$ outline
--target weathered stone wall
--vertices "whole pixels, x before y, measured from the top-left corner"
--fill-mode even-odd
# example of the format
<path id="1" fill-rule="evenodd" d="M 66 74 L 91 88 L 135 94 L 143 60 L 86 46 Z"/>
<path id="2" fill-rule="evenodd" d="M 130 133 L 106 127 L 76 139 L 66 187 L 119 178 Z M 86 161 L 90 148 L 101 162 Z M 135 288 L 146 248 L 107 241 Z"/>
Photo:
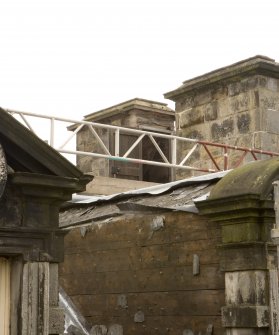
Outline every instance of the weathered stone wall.
<path id="1" fill-rule="evenodd" d="M 224 81 L 213 85 L 208 85 L 204 88 L 193 91 L 187 92 L 176 98 L 176 111 L 177 135 L 187 137 L 208 141 L 228 144 L 229 145 L 246 147 L 272 151 L 278 151 L 279 138 L 279 128 L 278 124 L 279 108 L 279 80 L 261 75 L 253 75 L 246 78 L 238 79 L 234 78 L 233 82 Z M 203 148 L 193 156 L 190 162 L 196 166 L 200 167 L 215 168 L 210 162 L 208 155 Z M 241 153 L 230 155 L 229 167 L 234 165 L 240 157 Z M 212 149 L 213 156 L 220 156 L 219 162 L 221 167 L 223 159 L 220 149 Z M 181 157 L 190 149 L 189 145 L 180 148 Z M 186 174 L 178 171 L 178 178 L 181 178 Z M 250 161 L 252 157 L 248 155 L 244 162 Z"/>
<path id="2" fill-rule="evenodd" d="M 67 235 L 65 241 L 65 259 L 60 268 L 60 284 L 93 327 L 97 330 L 97 325 L 103 325 L 108 329 L 116 326 L 117 332 L 110 333 L 119 335 L 168 334 L 172 335 L 195 334 L 222 334 L 220 310 L 224 303 L 224 276 L 219 269 L 219 259 L 217 246 L 220 242 L 220 230 L 218 224 L 213 224 L 195 214 L 183 212 L 167 212 L 163 214 L 148 214 L 140 215 L 128 214 L 124 217 L 115 218 L 103 223 L 97 223 L 81 227 L 72 228 Z"/>
<path id="3" fill-rule="evenodd" d="M 77 155 L 77 167 L 85 173 L 92 173 L 96 176 L 108 176 L 109 172 L 109 160 L 107 159 L 87 156 L 85 155 Z M 87 126 L 79 131 L 76 138 L 76 147 L 78 151 L 93 152 L 102 154 L 106 154 L 105 153 L 96 139 Z M 98 135 L 102 140 L 107 147 L 109 147 L 109 131 L 102 129 L 97 130 Z"/>
<path id="4" fill-rule="evenodd" d="M 275 158 L 246 165 L 233 170 L 217 183 L 206 200 L 197 203 L 201 215 L 205 215 L 220 224 L 222 240 L 219 246 L 220 254 L 220 265 L 225 274 L 225 305 L 222 309 L 222 318 L 223 326 L 227 328 L 226 334 L 242 335 L 267 334 L 278 334 L 278 263 L 276 245 L 271 238 L 272 229 L 275 225 L 275 218 L 273 196 L 273 182 L 279 178 L 279 159 Z"/>

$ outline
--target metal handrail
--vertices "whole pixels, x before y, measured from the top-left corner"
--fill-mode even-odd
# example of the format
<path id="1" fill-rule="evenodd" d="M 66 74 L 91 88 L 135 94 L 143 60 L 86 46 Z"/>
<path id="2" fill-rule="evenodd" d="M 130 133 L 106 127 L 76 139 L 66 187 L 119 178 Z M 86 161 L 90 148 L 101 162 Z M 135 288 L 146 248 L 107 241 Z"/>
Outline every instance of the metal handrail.
<path id="1" fill-rule="evenodd" d="M 275 152 L 256 149 L 229 145 L 220 143 L 211 142 L 165 134 L 104 124 L 82 120 L 82 121 L 59 117 L 7 109 L 5 110 L 12 115 L 19 115 L 24 125 L 31 131 L 36 134 L 26 117 L 33 117 L 42 119 L 46 119 L 50 121 L 50 135 L 49 144 L 53 147 L 60 153 L 95 157 L 126 162 L 159 166 L 164 166 L 170 168 L 192 170 L 204 172 L 214 172 L 234 168 L 240 165 L 246 156 L 250 153 L 252 159 L 257 160 L 261 158 L 257 154 L 268 156 L 268 157 L 279 156 L 279 153 Z M 76 150 L 70 150 L 65 148 L 68 143 L 75 137 L 78 132 L 85 127 L 87 127 L 103 151 L 103 153 L 97 152 L 91 152 Z M 150 138 L 150 145 L 154 146 L 162 160 L 162 163 L 154 160 L 136 159 L 128 156 L 142 141 L 146 137 Z M 61 146 L 55 148 L 55 121 L 67 123 L 71 125 L 71 133 Z M 200 167 L 189 165 L 185 165 L 197 150 L 203 150 L 204 150 L 209 160 L 215 168 Z M 120 152 L 120 136 L 122 133 L 131 134 L 138 136 L 136 140 L 121 157 Z M 98 134 L 96 130 L 101 128 L 114 132 L 114 152 L 106 145 Z M 161 138 L 170 140 L 171 154 L 169 160 L 165 155 L 159 144 L 156 140 Z M 193 145 L 184 156 L 178 155 L 179 145 L 182 141 Z M 242 153 L 237 162 L 234 166 L 229 166 L 229 154 L 233 151 L 237 151 Z M 223 152 L 215 158 L 209 148 L 220 148 Z M 220 157 L 222 157 L 222 161 L 220 164 Z M 178 163 L 178 157 L 180 160 Z"/>

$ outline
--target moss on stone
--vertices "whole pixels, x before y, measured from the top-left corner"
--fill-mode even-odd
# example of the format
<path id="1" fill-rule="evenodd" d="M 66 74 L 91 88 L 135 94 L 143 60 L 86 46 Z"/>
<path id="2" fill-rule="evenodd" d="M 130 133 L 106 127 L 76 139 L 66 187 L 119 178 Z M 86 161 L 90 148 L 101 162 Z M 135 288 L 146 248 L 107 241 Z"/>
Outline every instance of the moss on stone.
<path id="1" fill-rule="evenodd" d="M 254 195 L 258 195 L 261 200 L 267 198 L 273 187 L 272 185 L 273 181 L 279 179 L 279 158 L 274 158 L 266 160 L 254 162 L 233 170 L 228 174 L 219 182 L 216 185 L 213 189 L 210 195 L 209 200 L 216 199 L 223 199 L 229 197 L 252 194 Z"/>

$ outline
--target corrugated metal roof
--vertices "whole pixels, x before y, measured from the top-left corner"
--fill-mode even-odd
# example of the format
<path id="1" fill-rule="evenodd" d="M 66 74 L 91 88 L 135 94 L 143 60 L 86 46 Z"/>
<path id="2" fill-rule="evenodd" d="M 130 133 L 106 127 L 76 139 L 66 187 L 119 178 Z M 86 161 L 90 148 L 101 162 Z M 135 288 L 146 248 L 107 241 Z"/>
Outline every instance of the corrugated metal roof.
<path id="1" fill-rule="evenodd" d="M 154 195 L 158 195 L 176 188 L 185 186 L 193 184 L 202 183 L 208 181 L 212 181 L 221 179 L 225 175 L 230 171 L 220 171 L 222 172 L 213 173 L 181 180 L 149 187 L 140 189 L 133 190 L 106 196 L 99 196 L 77 195 L 78 194 L 73 195 L 72 200 L 67 202 L 74 204 L 93 204 L 99 202 L 105 202 L 113 200 L 147 194 Z"/>
<path id="2" fill-rule="evenodd" d="M 114 217 L 122 215 L 126 213 L 153 213 L 167 210 L 178 211 L 185 211 L 195 213 L 199 212 L 193 202 L 205 199 L 209 195 L 210 191 L 217 181 L 221 179 L 229 171 L 225 171 L 187 179 L 141 189 L 108 196 L 91 196 L 75 195 L 70 203 L 60 212 L 60 227 L 68 227 L 93 223 L 111 219 Z"/>

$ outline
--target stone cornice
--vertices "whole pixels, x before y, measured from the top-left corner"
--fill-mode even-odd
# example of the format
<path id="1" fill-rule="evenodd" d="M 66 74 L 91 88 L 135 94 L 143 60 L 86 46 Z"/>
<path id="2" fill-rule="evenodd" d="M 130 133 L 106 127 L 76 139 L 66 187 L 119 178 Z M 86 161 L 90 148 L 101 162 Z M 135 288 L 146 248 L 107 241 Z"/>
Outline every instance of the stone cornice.
<path id="1" fill-rule="evenodd" d="M 166 103 L 163 103 L 144 99 L 138 98 L 132 99 L 113 106 L 89 114 L 84 116 L 84 121 L 95 122 L 104 122 L 104 120 L 110 117 L 120 115 L 128 112 L 132 110 L 137 110 L 156 113 L 163 115 L 167 115 L 170 116 L 175 117 L 174 110 L 168 107 Z M 76 129 L 78 125 L 75 124 L 68 127 L 67 129 L 72 131 Z"/>
<path id="2" fill-rule="evenodd" d="M 94 121 L 113 115 L 133 109 L 137 109 L 156 112 L 170 115 L 174 115 L 174 111 L 170 108 L 168 107 L 166 103 L 164 103 L 143 99 L 139 98 L 135 98 L 107 108 L 102 110 L 100 110 L 94 113 L 89 114 L 84 117 L 84 120 L 89 121 Z"/>
<path id="3" fill-rule="evenodd" d="M 249 76 L 257 74 L 262 75 L 266 75 L 275 78 L 279 78 L 279 64 L 272 59 L 264 56 L 256 56 L 233 64 L 216 70 L 183 82 L 183 85 L 172 91 L 168 92 L 164 94 L 165 99 L 169 99 L 175 101 L 181 95 L 192 91 L 197 90 L 223 82 L 228 82 L 240 79 Z"/>
<path id="4" fill-rule="evenodd" d="M 8 177 L 11 183 L 22 187 L 24 194 L 35 195 L 39 196 L 55 198 L 63 200 L 71 198 L 72 193 L 79 192 L 84 190 L 85 186 L 92 178 L 91 176 L 85 176 L 82 178 L 74 178 L 44 175 L 38 174 L 18 172 L 13 174 Z"/>

